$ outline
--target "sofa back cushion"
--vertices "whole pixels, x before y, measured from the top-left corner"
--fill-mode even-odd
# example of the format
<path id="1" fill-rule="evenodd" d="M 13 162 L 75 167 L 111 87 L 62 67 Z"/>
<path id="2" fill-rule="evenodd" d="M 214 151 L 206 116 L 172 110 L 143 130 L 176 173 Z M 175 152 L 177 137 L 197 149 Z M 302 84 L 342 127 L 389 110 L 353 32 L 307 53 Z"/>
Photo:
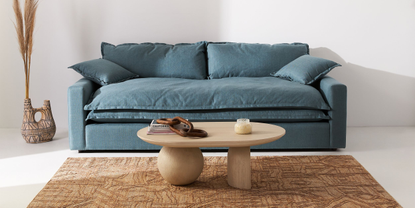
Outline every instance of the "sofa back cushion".
<path id="1" fill-rule="evenodd" d="M 307 44 L 300 43 L 286 44 L 276 44 L 272 45 L 268 44 L 231 43 L 209 43 L 207 47 L 208 61 L 208 71 L 210 79 L 214 79 L 228 77 L 266 77 L 282 68 L 284 66 L 302 55 L 309 54 L 309 48 Z"/>
<path id="2" fill-rule="evenodd" d="M 205 42 L 200 42 L 192 44 L 184 43 L 173 45 L 161 43 L 145 43 L 137 44 L 133 43 L 121 44 L 116 46 L 108 43 L 103 42 L 101 45 L 101 51 L 103 59 L 111 61 L 142 77 L 168 77 L 177 78 L 200 79 L 206 79 L 207 75 L 206 58 L 206 46 Z"/>

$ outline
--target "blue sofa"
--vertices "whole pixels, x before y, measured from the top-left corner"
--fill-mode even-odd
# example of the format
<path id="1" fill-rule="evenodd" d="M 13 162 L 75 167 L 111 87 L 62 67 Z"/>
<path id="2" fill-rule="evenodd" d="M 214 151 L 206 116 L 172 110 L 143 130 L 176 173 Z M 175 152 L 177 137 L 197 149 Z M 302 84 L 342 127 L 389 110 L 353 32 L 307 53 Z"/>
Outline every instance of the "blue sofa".
<path id="1" fill-rule="evenodd" d="M 267 144 L 251 147 L 251 149 L 279 150 L 286 149 L 330 149 L 345 148 L 346 140 L 346 109 L 347 89 L 345 85 L 326 75 L 330 70 L 339 65 L 333 62 L 309 56 L 309 46 L 303 43 L 283 44 L 260 44 L 199 42 L 173 45 L 158 43 L 126 44 L 116 45 L 101 43 L 102 58 L 80 63 L 70 67 L 85 77 L 68 88 L 69 137 L 71 150 L 87 151 L 106 150 L 158 150 L 162 147 L 146 143 L 137 137 L 137 130 L 147 126 L 154 119 L 178 116 L 194 121 L 235 121 L 239 118 L 250 118 L 251 121 L 269 123 L 281 126 L 286 129 L 286 135 L 278 140 Z"/>

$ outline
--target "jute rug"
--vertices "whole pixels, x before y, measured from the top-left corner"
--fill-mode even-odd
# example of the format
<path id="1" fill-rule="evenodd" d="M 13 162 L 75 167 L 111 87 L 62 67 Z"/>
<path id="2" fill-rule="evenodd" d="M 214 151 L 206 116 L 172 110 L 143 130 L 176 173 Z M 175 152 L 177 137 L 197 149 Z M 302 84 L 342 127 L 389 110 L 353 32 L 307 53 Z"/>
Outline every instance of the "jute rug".
<path id="1" fill-rule="evenodd" d="M 401 207 L 352 156 L 262 156 L 260 157 L 252 157 L 252 190 L 246 190 L 236 189 L 229 186 L 226 179 L 227 174 L 226 157 L 205 157 L 205 167 L 200 177 L 193 184 L 186 186 L 173 186 L 164 181 L 157 169 L 157 158 L 153 157 L 107 158 L 68 158 L 59 170 L 38 195 L 34 198 L 29 207 Z"/>

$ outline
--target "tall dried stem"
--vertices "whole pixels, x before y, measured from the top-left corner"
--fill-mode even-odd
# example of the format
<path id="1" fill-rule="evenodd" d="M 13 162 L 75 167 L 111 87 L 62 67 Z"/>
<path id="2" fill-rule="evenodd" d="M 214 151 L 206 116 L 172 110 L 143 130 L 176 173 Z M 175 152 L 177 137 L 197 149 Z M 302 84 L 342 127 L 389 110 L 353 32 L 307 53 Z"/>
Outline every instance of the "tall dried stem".
<path id="1" fill-rule="evenodd" d="M 33 35 L 35 23 L 35 18 L 38 5 L 38 0 L 25 0 L 24 9 L 24 16 L 20 7 L 19 0 L 14 0 L 13 4 L 13 8 L 15 13 L 16 18 L 16 22 L 15 26 L 17 34 L 20 51 L 24 64 L 26 94 L 26 98 L 29 98 L 30 69 L 31 65 L 31 57 L 33 49 Z"/>

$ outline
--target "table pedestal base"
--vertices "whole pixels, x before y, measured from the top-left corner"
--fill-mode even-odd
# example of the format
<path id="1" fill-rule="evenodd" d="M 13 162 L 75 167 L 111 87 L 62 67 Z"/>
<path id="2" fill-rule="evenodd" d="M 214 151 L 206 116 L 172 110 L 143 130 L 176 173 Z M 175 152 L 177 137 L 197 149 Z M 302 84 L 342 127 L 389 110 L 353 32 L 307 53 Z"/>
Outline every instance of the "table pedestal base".
<path id="1" fill-rule="evenodd" d="M 245 189 L 251 189 L 251 166 L 250 151 L 250 147 L 230 147 L 228 151 L 227 164 L 228 184 L 236 188 Z"/>
<path id="2" fill-rule="evenodd" d="M 195 181 L 202 172 L 204 163 L 203 154 L 199 148 L 183 148 L 163 147 L 160 151 L 158 158 L 158 168 L 163 178 L 168 182 L 174 185 L 186 185 Z M 251 189 L 251 170 L 250 147 L 230 147 L 228 151 L 227 162 L 227 175 L 228 184 L 233 187 L 243 189 Z"/>
<path id="3" fill-rule="evenodd" d="M 159 153 L 157 165 L 160 173 L 165 180 L 170 183 L 174 185 L 185 185 L 189 184 L 193 182 L 198 178 L 201 173 L 203 169 L 204 161 L 202 153 L 199 148 L 177 148 L 167 147 L 163 146 Z"/>

